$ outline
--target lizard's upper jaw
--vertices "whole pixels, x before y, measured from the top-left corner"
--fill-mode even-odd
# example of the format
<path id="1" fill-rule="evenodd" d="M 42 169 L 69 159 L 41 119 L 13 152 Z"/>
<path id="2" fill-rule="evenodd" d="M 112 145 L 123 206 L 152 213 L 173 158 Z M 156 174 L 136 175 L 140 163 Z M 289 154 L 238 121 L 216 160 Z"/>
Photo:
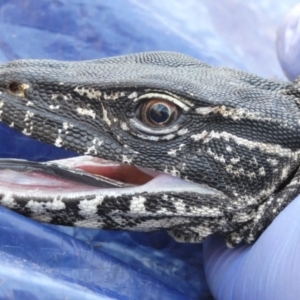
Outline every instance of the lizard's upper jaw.
<path id="1" fill-rule="evenodd" d="M 0 191 L 5 194 L 9 193 L 25 197 L 40 199 L 52 198 L 57 196 L 62 197 L 73 198 L 98 194 L 99 196 L 104 195 L 117 196 L 123 194 L 148 193 L 171 192 L 182 192 L 184 191 L 212 195 L 222 195 L 222 193 L 205 185 L 189 182 L 165 173 L 127 165 L 88 156 L 80 156 L 78 157 L 42 163 L 31 162 L 22 160 L 6 159 L 0 160 Z"/>

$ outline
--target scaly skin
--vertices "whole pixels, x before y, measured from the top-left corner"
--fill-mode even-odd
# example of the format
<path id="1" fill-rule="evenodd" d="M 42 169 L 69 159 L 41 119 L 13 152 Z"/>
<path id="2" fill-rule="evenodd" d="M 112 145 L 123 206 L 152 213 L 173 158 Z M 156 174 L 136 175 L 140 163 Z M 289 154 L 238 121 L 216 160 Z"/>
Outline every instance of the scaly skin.
<path id="1" fill-rule="evenodd" d="M 53 223 L 111 229 L 154 230 L 167 229 L 177 240 L 199 242 L 211 233 L 218 232 L 224 236 L 229 245 L 235 245 L 244 240 L 249 243 L 253 242 L 275 217 L 300 192 L 299 171 L 300 137 L 299 84 L 264 79 L 241 71 L 212 67 L 186 55 L 164 52 L 151 52 L 90 61 L 68 62 L 41 60 L 21 60 L 11 62 L 0 66 L 0 116 L 3 123 L 36 139 L 84 154 L 164 172 L 198 184 L 202 189 L 193 189 L 129 190 L 93 192 L 89 194 L 51 195 L 45 197 L 2 191 L 1 204 L 39 220 Z M 166 122 L 153 123 L 151 103 L 160 103 L 173 117 Z"/>

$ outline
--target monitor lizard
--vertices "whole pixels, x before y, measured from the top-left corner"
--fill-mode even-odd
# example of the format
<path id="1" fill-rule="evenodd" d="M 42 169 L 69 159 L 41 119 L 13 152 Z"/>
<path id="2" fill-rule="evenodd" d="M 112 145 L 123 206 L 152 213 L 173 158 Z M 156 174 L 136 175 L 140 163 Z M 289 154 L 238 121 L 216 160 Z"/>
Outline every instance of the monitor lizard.
<path id="1" fill-rule="evenodd" d="M 183 54 L 168 52 L 148 52 L 88 61 L 16 60 L 0 66 L 0 121 L 35 139 L 77 152 L 82 155 L 90 155 L 119 163 L 137 166 L 145 170 L 159 171 L 150 182 L 143 185 L 62 192 L 50 190 L 41 194 L 34 191 L 0 187 L 0 204 L 32 218 L 46 222 L 75 226 L 110 229 L 151 230 L 166 229 L 178 241 L 199 242 L 212 233 L 220 233 L 231 247 L 243 241 L 251 244 L 272 221 L 300 192 L 300 175 L 299 170 L 300 156 L 300 86 L 297 80 L 293 83 L 266 79 L 241 71 L 226 68 L 210 66 L 196 59 Z M 175 180 L 161 176 L 156 175 L 167 173 Z"/>

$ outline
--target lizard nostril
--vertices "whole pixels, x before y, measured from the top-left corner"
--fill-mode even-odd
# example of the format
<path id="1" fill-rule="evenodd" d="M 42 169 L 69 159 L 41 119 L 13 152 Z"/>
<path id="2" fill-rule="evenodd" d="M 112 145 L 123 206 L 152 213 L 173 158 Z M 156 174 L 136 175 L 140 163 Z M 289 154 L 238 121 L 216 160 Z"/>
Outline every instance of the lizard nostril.
<path id="1" fill-rule="evenodd" d="M 21 88 L 19 83 L 15 82 L 11 82 L 8 86 L 8 88 L 10 92 L 15 94 L 16 93 L 20 92 Z"/>
<path id="2" fill-rule="evenodd" d="M 27 84 L 21 84 L 17 82 L 11 82 L 8 86 L 8 90 L 10 94 L 21 97 L 25 97 L 25 90 L 29 88 L 29 85 Z"/>

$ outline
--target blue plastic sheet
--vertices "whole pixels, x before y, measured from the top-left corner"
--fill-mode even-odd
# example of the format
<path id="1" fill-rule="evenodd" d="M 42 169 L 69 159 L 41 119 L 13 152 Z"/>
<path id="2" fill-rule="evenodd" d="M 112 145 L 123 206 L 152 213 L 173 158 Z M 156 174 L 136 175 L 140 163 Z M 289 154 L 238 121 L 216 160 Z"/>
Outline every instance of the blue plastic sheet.
<path id="1" fill-rule="evenodd" d="M 165 50 L 186 53 L 211 64 L 238 68 L 267 77 L 285 78 L 276 59 L 275 44 L 276 29 L 282 17 L 297 1 L 288 0 L 276 3 L 272 0 L 256 1 L 229 0 L 221 1 L 177 0 L 172 1 L 153 0 L 149 1 L 119 0 L 110 1 L 58 0 L 48 1 L 20 0 L 8 1 L 1 0 L 0 5 L 0 61 L 24 58 L 44 58 L 66 60 L 83 60 L 143 51 Z M 52 226 L 38 223 L 1 208 L 0 213 L 0 299 L 205 299 L 209 299 L 210 293 L 205 281 L 202 257 L 202 246 L 198 244 L 181 244 L 174 241 L 164 232 L 154 233 L 114 232 Z M 0 130 L 0 157 L 16 157 L 40 161 L 74 156 L 74 153 L 43 144 L 1 125 Z"/>

